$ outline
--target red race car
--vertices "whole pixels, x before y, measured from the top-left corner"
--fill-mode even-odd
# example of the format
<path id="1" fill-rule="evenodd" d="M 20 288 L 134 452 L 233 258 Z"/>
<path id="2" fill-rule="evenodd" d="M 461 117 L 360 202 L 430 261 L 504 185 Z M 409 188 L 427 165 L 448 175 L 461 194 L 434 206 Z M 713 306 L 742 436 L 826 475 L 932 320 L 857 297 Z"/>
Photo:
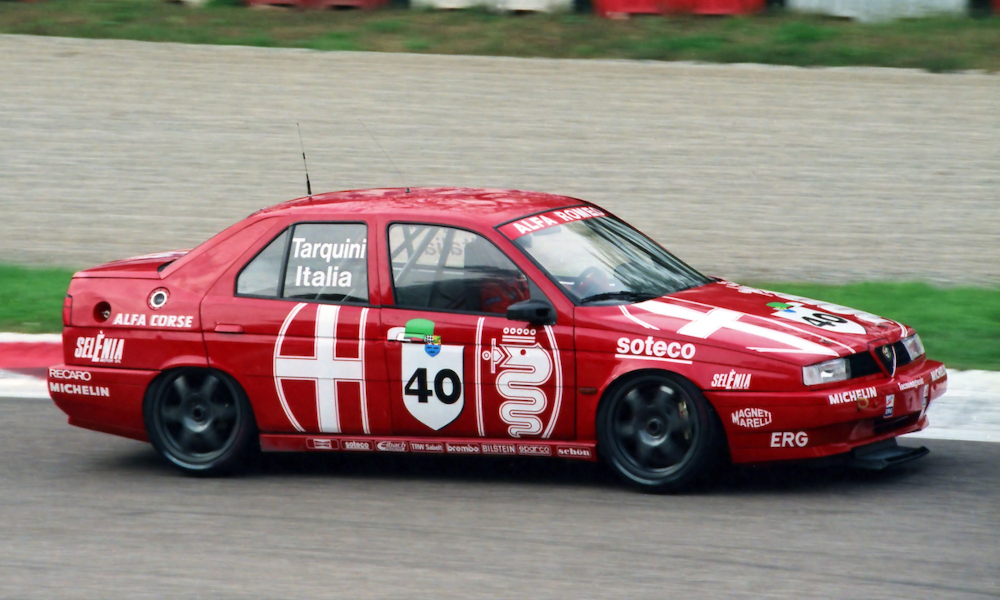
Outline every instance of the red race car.
<path id="1" fill-rule="evenodd" d="M 842 455 L 856 465 L 876 468 L 922 456 L 927 450 L 900 448 L 894 438 L 927 427 L 927 405 L 947 389 L 944 365 L 927 359 L 919 337 L 908 326 L 861 311 L 703 276 L 626 223 L 593 204 L 562 196 L 514 191 L 463 189 L 384 189 L 316 195 L 261 210 L 195 248 L 113 262 L 75 274 L 63 308 L 65 363 L 49 370 L 50 395 L 74 425 L 147 441 L 182 471 L 207 474 L 231 470 L 258 446 L 265 451 L 350 451 L 539 456 L 606 461 L 622 478 L 650 491 L 678 490 L 710 472 L 720 458 L 745 463 Z"/>

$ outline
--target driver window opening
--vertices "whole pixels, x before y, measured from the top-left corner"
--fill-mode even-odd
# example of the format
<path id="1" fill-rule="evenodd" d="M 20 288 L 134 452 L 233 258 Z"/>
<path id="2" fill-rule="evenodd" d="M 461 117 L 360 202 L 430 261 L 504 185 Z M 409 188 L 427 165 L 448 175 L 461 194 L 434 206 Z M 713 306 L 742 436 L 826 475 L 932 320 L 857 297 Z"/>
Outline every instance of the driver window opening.
<path id="1" fill-rule="evenodd" d="M 485 238 L 469 231 L 443 226 L 411 224 L 394 224 L 389 229 L 389 244 L 396 303 L 400 307 L 480 313 L 504 314 L 510 305 L 531 298 L 544 298 L 541 292 L 508 257 Z"/>

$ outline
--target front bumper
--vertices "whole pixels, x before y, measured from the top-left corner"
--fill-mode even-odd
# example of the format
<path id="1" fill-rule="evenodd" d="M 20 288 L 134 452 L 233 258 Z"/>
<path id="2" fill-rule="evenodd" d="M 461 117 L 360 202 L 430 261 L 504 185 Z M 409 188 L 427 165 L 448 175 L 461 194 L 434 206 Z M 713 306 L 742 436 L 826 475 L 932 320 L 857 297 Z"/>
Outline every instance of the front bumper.
<path id="1" fill-rule="evenodd" d="M 921 360 L 898 370 L 893 378 L 872 376 L 821 389 L 798 392 L 704 392 L 721 418 L 728 438 L 733 463 L 744 463 L 817 458 L 847 453 L 856 448 L 924 429 L 928 424 L 926 412 L 930 402 L 944 394 L 947 388 L 947 376 L 941 362 Z"/>

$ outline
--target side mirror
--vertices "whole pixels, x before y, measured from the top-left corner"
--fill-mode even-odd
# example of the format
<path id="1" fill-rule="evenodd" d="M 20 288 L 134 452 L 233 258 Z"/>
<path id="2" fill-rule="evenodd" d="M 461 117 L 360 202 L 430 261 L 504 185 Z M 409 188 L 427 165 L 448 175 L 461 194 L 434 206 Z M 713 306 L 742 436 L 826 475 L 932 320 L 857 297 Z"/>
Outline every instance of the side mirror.
<path id="1" fill-rule="evenodd" d="M 507 308 L 506 317 L 508 320 L 519 321 L 526 321 L 533 325 L 552 325 L 556 323 L 556 312 L 553 306 L 546 301 L 537 299 L 530 299 L 512 304 Z"/>

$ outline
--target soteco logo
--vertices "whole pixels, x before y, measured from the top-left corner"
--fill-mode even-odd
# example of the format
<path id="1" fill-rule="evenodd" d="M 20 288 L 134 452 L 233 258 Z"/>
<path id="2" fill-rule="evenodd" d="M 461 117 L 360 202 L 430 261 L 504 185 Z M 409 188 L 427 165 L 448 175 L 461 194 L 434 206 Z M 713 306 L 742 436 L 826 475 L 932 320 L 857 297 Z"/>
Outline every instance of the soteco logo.
<path id="1" fill-rule="evenodd" d="M 370 442 L 364 441 L 349 440 L 342 443 L 342 449 L 352 451 L 372 451 L 372 446 Z"/>
<path id="2" fill-rule="evenodd" d="M 74 370 L 50 368 L 49 371 L 49 377 L 55 379 L 72 380 L 89 381 L 93 378 L 91 372 Z"/>
<path id="3" fill-rule="evenodd" d="M 592 451 L 588 448 L 562 447 L 557 447 L 557 456 L 567 458 L 586 458 L 588 459 L 592 457 Z"/>
<path id="4" fill-rule="evenodd" d="M 758 408 L 745 408 L 732 413 L 732 423 L 747 428 L 759 428 L 768 425 L 772 422 L 772 416 L 770 412 L 764 409 Z"/>
<path id="5" fill-rule="evenodd" d="M 551 456 L 551 447 L 544 445 L 518 445 L 518 455 L 543 456 Z"/>
<path id="6" fill-rule="evenodd" d="M 805 447 L 808 443 L 808 435 L 804 432 L 772 432 L 769 445 L 773 448 L 796 447 Z"/>
<path id="7" fill-rule="evenodd" d="M 691 360 L 695 356 L 696 350 L 695 345 L 688 343 L 682 344 L 678 342 L 666 342 L 662 340 L 656 340 L 650 335 L 644 340 L 639 338 L 631 339 L 623 336 L 617 340 L 617 348 L 618 356 L 628 358 L 635 356 L 646 356 L 650 357 Z"/>
<path id="8" fill-rule="evenodd" d="M 445 448 L 448 453 L 471 454 L 480 454 L 480 447 L 476 444 L 455 444 L 445 443 Z"/>
<path id="9" fill-rule="evenodd" d="M 877 395 L 876 387 L 868 387 L 866 388 L 828 395 L 829 403 L 833 405 L 848 403 L 858 400 L 867 400 L 875 398 Z"/>
<path id="10" fill-rule="evenodd" d="M 711 385 L 713 388 L 717 388 L 729 390 L 744 390 L 749 389 L 751 380 L 751 374 L 747 373 L 739 373 L 732 369 L 729 373 L 714 374 Z"/>
<path id="11" fill-rule="evenodd" d="M 385 452 L 407 452 L 407 442 L 379 441 L 376 445 L 377 450 Z"/>
<path id="12" fill-rule="evenodd" d="M 82 358 L 89 359 L 95 363 L 120 363 L 122 359 L 124 344 L 125 339 L 115 338 L 106 338 L 102 331 L 95 337 L 82 337 L 78 338 L 74 354 L 75 358 Z"/>

